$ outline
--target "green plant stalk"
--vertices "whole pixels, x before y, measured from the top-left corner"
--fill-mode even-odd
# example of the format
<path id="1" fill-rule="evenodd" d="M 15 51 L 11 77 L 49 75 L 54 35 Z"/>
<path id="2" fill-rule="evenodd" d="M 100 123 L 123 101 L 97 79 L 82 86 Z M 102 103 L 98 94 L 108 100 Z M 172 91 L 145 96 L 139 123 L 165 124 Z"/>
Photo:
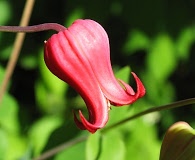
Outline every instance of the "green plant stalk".
<path id="1" fill-rule="evenodd" d="M 62 31 L 67 28 L 59 24 L 55 23 L 47 23 L 31 26 L 27 26 L 28 23 L 31 15 L 34 3 L 34 0 L 28 0 L 26 3 L 24 11 L 22 17 L 21 21 L 20 26 L 0 26 L 0 31 L 5 32 L 17 32 L 17 34 L 12 52 L 8 63 L 6 68 L 6 72 L 2 83 L 0 89 L 0 104 L 7 87 L 8 83 L 11 77 L 16 64 L 18 59 L 23 42 L 25 37 L 25 33 L 39 32 L 49 30 L 54 30 L 58 32 Z M 23 33 L 18 33 L 18 32 L 22 32 Z"/>
<path id="2" fill-rule="evenodd" d="M 120 121 L 106 128 L 101 130 L 102 133 L 104 133 L 109 130 L 119 126 L 131 120 L 133 120 L 140 117 L 145 115 L 151 113 L 164 110 L 176 108 L 192 104 L 195 104 L 195 98 L 189 98 L 191 99 L 187 99 L 179 101 L 169 104 L 156 107 L 151 108 L 144 111 L 138 113 L 134 115 Z M 88 137 L 89 136 L 85 136 L 83 137 L 79 137 L 74 139 L 70 141 L 55 147 L 52 149 L 48 151 L 47 151 L 38 157 L 33 159 L 34 160 L 44 160 L 50 157 L 51 157 L 59 152 L 79 143 L 85 141 Z"/>
<path id="3" fill-rule="evenodd" d="M 80 136 L 82 137 L 78 137 L 74 139 L 64 143 L 54 148 L 51 148 L 53 149 L 47 151 L 38 157 L 33 159 L 34 160 L 45 160 L 53 156 L 59 152 L 71 147 L 72 146 L 76 144 L 80 143 L 86 140 L 87 140 L 88 136 Z"/>
<path id="4" fill-rule="evenodd" d="M 145 115 L 151 113 L 164 110 L 176 108 L 192 104 L 195 104 L 195 98 L 188 98 L 190 99 L 180 100 L 182 101 L 177 101 L 173 103 L 169 104 L 156 107 L 150 108 L 144 111 L 138 113 L 134 115 L 120 121 L 110 126 L 106 127 L 106 128 L 101 130 L 101 132 L 105 132 L 111 129 L 119 126 L 129 121 Z"/>

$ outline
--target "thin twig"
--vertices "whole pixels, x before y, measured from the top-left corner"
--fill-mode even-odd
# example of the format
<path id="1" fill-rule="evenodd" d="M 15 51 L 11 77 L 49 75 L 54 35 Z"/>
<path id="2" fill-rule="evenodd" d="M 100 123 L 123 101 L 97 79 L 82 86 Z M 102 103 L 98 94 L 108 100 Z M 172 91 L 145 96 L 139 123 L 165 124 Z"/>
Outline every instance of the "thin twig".
<path id="1" fill-rule="evenodd" d="M 34 160 L 43 160 L 48 159 L 48 158 L 53 156 L 61 151 L 62 151 L 68 148 L 73 146 L 74 145 L 84 141 L 89 137 L 87 136 L 81 136 L 83 137 L 79 137 L 72 140 L 68 142 L 66 142 L 56 147 L 51 149 L 52 150 L 49 150 L 38 157 L 33 159 Z"/>
<path id="2" fill-rule="evenodd" d="M 180 100 L 182 101 L 177 101 L 173 103 L 169 104 L 156 107 L 151 108 L 144 111 L 138 113 L 134 115 L 120 121 L 112 125 L 107 127 L 104 130 L 103 128 L 101 132 L 105 132 L 111 129 L 119 126 L 129 121 L 145 115 L 151 113 L 164 110 L 169 109 L 171 109 L 184 106 L 192 104 L 195 104 L 195 98 L 189 98 L 191 99 Z"/>
<path id="3" fill-rule="evenodd" d="M 25 37 L 25 33 L 18 33 L 15 40 L 13 49 L 8 63 L 6 69 L 5 75 L 3 81 L 1 85 L 0 92 L 0 105 L 2 100 L 2 99 L 5 92 L 7 88 L 8 83 L 11 77 L 17 61 L 19 56 L 20 51 Z M 20 25 L 21 26 L 27 26 L 29 22 L 34 4 L 34 0 L 27 0 L 25 5 L 21 20 Z"/>
<path id="4" fill-rule="evenodd" d="M 169 104 L 156 107 L 151 108 L 144 111 L 138 113 L 132 116 L 122 120 L 110 126 L 105 128 L 106 129 L 101 130 L 102 133 L 107 131 L 113 128 L 118 127 L 118 126 L 123 124 L 129 121 L 145 115 L 151 113 L 164 110 L 171 109 L 175 108 L 192 104 L 195 104 L 195 98 L 189 98 L 191 99 L 187 99 L 179 101 Z M 32 159 L 35 160 L 44 160 L 48 158 L 53 156 L 61 151 L 73 146 L 73 145 L 77 144 L 86 140 L 88 136 L 83 136 L 64 143 L 44 153 L 40 156 L 36 158 Z"/>
<path id="5" fill-rule="evenodd" d="M 29 26 L 0 26 L 0 31 L 7 32 L 22 32 L 26 33 L 39 32 L 49 30 L 53 30 L 58 32 L 62 31 L 66 29 L 65 27 L 59 24 L 55 23 L 44 23 L 42 24 L 35 25 Z"/>

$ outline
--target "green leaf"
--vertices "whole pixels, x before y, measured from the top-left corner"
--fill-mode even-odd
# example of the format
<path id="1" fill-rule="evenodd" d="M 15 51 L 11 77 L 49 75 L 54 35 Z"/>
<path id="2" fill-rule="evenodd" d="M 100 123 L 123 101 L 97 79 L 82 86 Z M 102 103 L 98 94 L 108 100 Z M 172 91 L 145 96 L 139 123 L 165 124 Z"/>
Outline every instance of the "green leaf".
<path id="1" fill-rule="evenodd" d="M 0 64 L 0 78 L 1 86 L 5 75 L 5 70 Z M 10 83 L 9 81 L 8 84 L 7 88 L 9 89 Z M 0 104 L 0 108 L 1 106 L 2 105 L 4 104 Z"/>
<path id="2" fill-rule="evenodd" d="M 0 1 L 0 16 L 1 14 L 0 18 L 1 16 L 0 21 L 0 25 L 3 25 L 10 19 L 11 15 L 11 10 L 12 12 L 10 5 L 8 1 Z"/>
<path id="3" fill-rule="evenodd" d="M 1 143 L 0 146 L 0 152 L 3 152 L 2 157 L 4 154 L 6 160 L 11 160 L 19 158 L 23 153 L 25 151 L 26 145 L 26 141 L 25 137 L 21 137 L 19 133 L 20 133 L 20 128 L 18 120 L 18 105 L 14 98 L 9 95 L 10 94 L 5 94 L 1 103 L 0 110 L 0 125 L 2 130 L 1 131 L 0 139 Z M 5 145 L 3 146 L 1 146 L 1 145 Z M 2 149 L 1 147 L 2 147 L 4 148 Z"/>
<path id="4" fill-rule="evenodd" d="M 5 159 L 5 157 L 8 147 L 8 141 L 7 136 L 4 130 L 2 129 L 0 129 L 0 158 L 1 160 Z"/>
<path id="5" fill-rule="evenodd" d="M 62 119 L 59 117 L 51 116 L 49 117 L 45 117 L 36 122 L 32 127 L 29 132 L 29 134 L 30 142 L 31 142 L 34 149 L 34 155 L 36 156 L 40 154 L 42 150 L 45 146 L 46 145 L 50 135 L 51 135 L 52 132 L 62 124 Z"/>
<path id="6" fill-rule="evenodd" d="M 76 19 L 81 19 L 82 18 L 84 14 L 84 10 L 82 8 L 78 7 L 79 8 L 75 8 L 75 9 L 71 11 L 69 16 L 67 16 L 67 19 L 65 25 L 67 27 L 71 25 Z"/>
<path id="7" fill-rule="evenodd" d="M 115 160 L 123 160 L 125 156 L 125 147 L 124 142 L 120 133 L 115 130 L 116 131 L 108 132 L 105 134 L 100 135 L 98 132 L 92 135 L 90 135 L 87 141 L 86 152 L 86 159 L 89 160 L 106 160 L 110 159 Z"/>
<path id="8" fill-rule="evenodd" d="M 182 29 L 176 43 L 176 47 L 178 52 L 177 52 L 179 57 L 184 58 L 182 59 L 187 59 L 189 55 L 190 51 L 190 47 L 192 46 L 193 42 L 195 42 L 195 33 L 194 35 L 195 27 L 193 26 L 191 27 L 187 27 L 189 28 Z"/>
<path id="9" fill-rule="evenodd" d="M 0 59 L 4 60 L 8 60 L 10 56 L 13 49 L 13 44 L 9 44 L 8 46 L 5 46 L 5 48 L 1 48 L 1 50 Z M 1 33 L 0 35 L 1 36 Z M 0 37 L 0 38 L 1 38 L 2 37 Z"/>
<path id="10" fill-rule="evenodd" d="M 97 131 L 95 134 L 91 134 L 87 140 L 86 147 L 86 160 L 93 160 L 97 159 L 99 153 L 101 142 L 101 136 L 100 132 Z"/>
<path id="11" fill-rule="evenodd" d="M 169 35 L 165 34 L 159 34 L 154 41 L 152 46 L 147 57 L 147 65 L 150 73 L 151 72 L 153 76 L 153 78 L 155 78 L 157 80 L 162 81 L 168 78 L 168 77 L 173 71 L 175 69 L 177 60 L 175 54 L 175 50 L 173 42 Z"/>
<path id="12" fill-rule="evenodd" d="M 126 152 L 124 140 L 122 138 L 121 134 L 115 130 L 115 131 L 105 133 L 107 134 L 102 135 L 102 140 L 100 148 L 100 152 L 99 159 L 97 160 L 124 160 L 125 158 L 125 154 Z"/>
<path id="13" fill-rule="evenodd" d="M 134 31 L 131 31 L 127 39 L 127 41 L 124 46 L 124 52 L 127 53 L 133 53 L 139 50 L 147 50 L 149 47 L 150 43 L 150 39 L 141 31 L 137 30 L 132 30 Z"/>
<path id="14" fill-rule="evenodd" d="M 6 93 L 3 97 L 3 99 L 0 106 L 0 123 L 1 127 L 8 131 L 9 132 L 14 133 L 18 133 L 19 131 L 18 114 L 18 105 L 14 98 L 7 94 Z"/>
<path id="15" fill-rule="evenodd" d="M 147 91 L 146 95 L 148 96 L 152 103 L 153 102 L 157 105 L 168 103 L 174 101 L 175 95 L 175 90 L 173 84 L 168 81 L 164 80 L 164 81 L 161 80 L 157 81 L 152 73 L 144 73 L 144 84 L 146 87 L 146 91 Z"/>
<path id="16" fill-rule="evenodd" d="M 131 72 L 131 70 L 129 66 L 128 66 L 121 68 L 115 75 L 116 77 L 122 80 L 127 83 L 128 83 Z"/>
<path id="17" fill-rule="evenodd" d="M 43 81 L 39 80 L 38 80 L 35 85 L 35 90 L 36 102 L 38 105 L 40 110 L 45 113 L 49 114 L 58 115 L 62 114 L 65 109 L 65 100 L 63 95 L 60 95 L 56 94 L 50 90 L 45 86 Z"/>
<path id="18" fill-rule="evenodd" d="M 19 60 L 21 61 L 19 61 L 21 66 L 26 69 L 35 69 L 36 68 L 38 64 L 37 60 L 37 56 L 33 54 L 26 54 L 28 55 L 23 55 Z"/>
<path id="19" fill-rule="evenodd" d="M 6 158 L 4 159 L 9 160 L 19 159 L 22 156 L 25 151 L 27 146 L 26 137 L 23 137 L 19 135 L 11 134 L 8 133 L 7 135 L 8 139 L 8 149 L 6 153 Z"/>
<path id="20" fill-rule="evenodd" d="M 82 143 L 77 143 L 77 144 L 61 152 L 55 156 L 54 160 L 67 160 L 65 159 L 70 160 L 85 160 L 85 153 L 84 151 L 86 142 L 80 142 Z"/>
<path id="21" fill-rule="evenodd" d="M 26 149 L 22 156 L 21 155 L 20 160 L 32 160 L 33 151 L 31 146 L 29 144 L 28 148 L 27 146 Z"/>
<path id="22" fill-rule="evenodd" d="M 133 160 L 140 160 L 144 159 L 149 160 L 157 160 L 159 155 L 159 152 L 160 144 L 157 138 L 156 131 L 154 127 L 149 121 L 149 124 L 147 119 L 146 121 L 146 117 L 142 117 L 144 118 L 140 118 L 133 121 L 129 127 L 129 129 L 127 128 L 126 132 L 125 143 L 127 148 L 125 149 L 127 150 L 126 159 L 129 159 L 129 157 L 133 157 Z"/>
<path id="23" fill-rule="evenodd" d="M 2 82 L 4 77 L 5 72 L 4 68 L 0 65 L 0 82 Z"/>

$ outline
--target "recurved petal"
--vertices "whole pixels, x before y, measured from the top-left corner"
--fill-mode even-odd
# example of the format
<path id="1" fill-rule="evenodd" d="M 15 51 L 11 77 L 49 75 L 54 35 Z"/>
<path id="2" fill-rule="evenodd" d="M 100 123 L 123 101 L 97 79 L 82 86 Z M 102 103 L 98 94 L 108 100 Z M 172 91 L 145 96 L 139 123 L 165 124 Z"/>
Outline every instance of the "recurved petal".
<path id="1" fill-rule="evenodd" d="M 98 130 L 96 129 L 99 129 L 103 127 L 104 127 L 105 124 L 102 126 L 97 123 L 97 122 L 94 124 L 91 123 L 87 120 L 86 119 L 83 115 L 81 111 L 79 109 L 79 114 L 81 121 L 81 122 L 79 121 L 75 113 L 74 114 L 74 118 L 75 122 L 80 129 L 87 129 L 89 132 L 94 133 Z M 101 114 L 101 118 L 105 118 L 105 120 L 106 122 L 108 118 L 107 115 L 102 116 Z M 99 118 L 97 117 L 96 117 L 97 119 Z M 92 118 L 94 118 L 93 116 Z"/>
<path id="2" fill-rule="evenodd" d="M 105 96 L 110 100 L 112 104 L 120 106 L 120 105 L 124 105 L 133 103 L 136 99 L 142 97 L 145 93 L 145 89 L 142 83 L 138 77 L 133 73 L 133 75 L 136 81 L 137 85 L 137 92 L 135 93 L 131 87 L 127 84 L 126 83 L 116 79 L 113 72 L 111 65 L 110 58 L 110 52 L 108 35 L 102 26 L 96 22 L 92 20 L 76 20 L 69 28 L 70 33 L 77 39 L 77 43 L 81 46 L 80 47 L 87 59 Z M 124 85 L 122 87 L 119 81 Z"/>
<path id="3" fill-rule="evenodd" d="M 87 106 L 89 115 L 89 120 L 86 120 L 84 116 L 82 115 L 81 111 L 79 112 L 80 116 L 81 122 L 79 122 L 75 115 L 75 121 L 78 126 L 83 129 L 86 129 L 93 133 L 98 129 L 103 127 L 106 123 L 108 119 L 108 110 L 109 106 L 107 104 L 107 100 L 102 91 L 96 78 L 89 62 L 85 55 L 80 49 L 76 39 L 71 34 L 68 29 L 61 32 L 57 33 L 59 34 L 54 34 L 45 44 L 44 57 L 46 64 L 50 71 L 58 77 L 69 84 L 81 95 L 85 102 Z"/>
<path id="4" fill-rule="evenodd" d="M 131 86 L 130 86 L 126 83 L 123 81 L 119 79 L 119 81 L 124 87 L 124 89 L 128 95 L 127 99 L 128 98 L 127 104 L 130 104 L 134 102 L 139 98 L 143 97 L 145 94 L 145 87 L 144 87 L 142 82 L 141 81 L 134 72 L 131 72 L 135 80 L 137 87 L 136 92 L 134 92 L 134 91 Z M 117 103 L 113 101 L 113 103 L 111 100 L 111 104 L 118 106 L 124 105 L 124 103 L 123 103 L 124 101 L 118 101 Z"/>

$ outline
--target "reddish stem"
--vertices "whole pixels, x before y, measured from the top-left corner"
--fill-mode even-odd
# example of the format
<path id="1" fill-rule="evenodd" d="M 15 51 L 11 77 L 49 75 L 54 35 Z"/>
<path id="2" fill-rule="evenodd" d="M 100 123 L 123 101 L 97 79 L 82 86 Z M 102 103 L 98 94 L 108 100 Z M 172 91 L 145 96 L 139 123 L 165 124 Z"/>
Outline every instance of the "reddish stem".
<path id="1" fill-rule="evenodd" d="M 25 33 L 30 32 L 38 32 L 48 30 L 54 30 L 58 32 L 62 31 L 66 29 L 65 27 L 59 24 L 55 23 L 45 23 L 43 24 L 36 25 L 30 26 L 23 26 L 25 27 L 19 26 L 0 26 L 0 31 L 7 32 L 27 32 Z"/>

